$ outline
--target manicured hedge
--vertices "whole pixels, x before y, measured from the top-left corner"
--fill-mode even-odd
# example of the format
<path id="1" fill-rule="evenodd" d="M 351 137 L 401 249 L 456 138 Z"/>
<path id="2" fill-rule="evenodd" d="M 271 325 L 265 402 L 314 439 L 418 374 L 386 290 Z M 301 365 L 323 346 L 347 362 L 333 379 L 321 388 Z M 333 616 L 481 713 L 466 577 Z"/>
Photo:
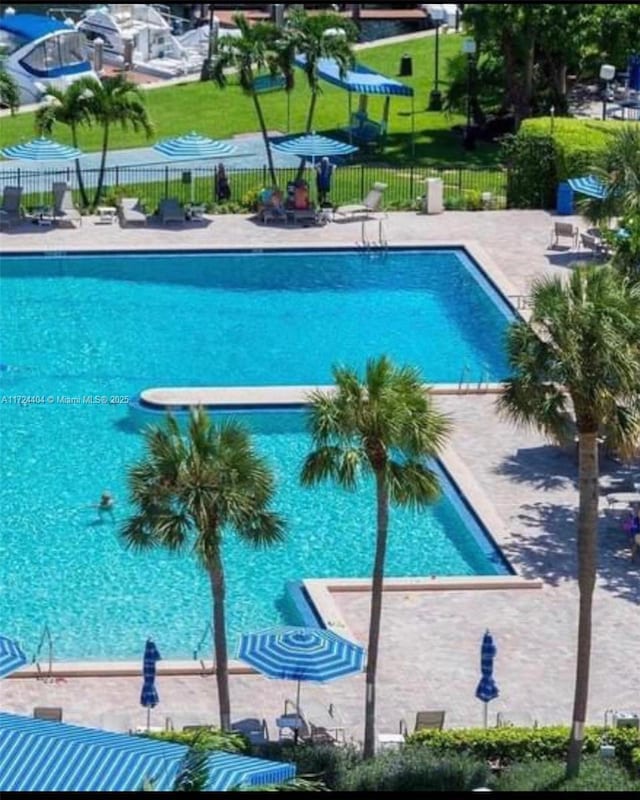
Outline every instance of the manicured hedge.
<path id="1" fill-rule="evenodd" d="M 241 733 L 233 732 L 224 732 L 214 727 L 206 727 L 199 730 L 187 731 L 165 731 L 149 733 L 144 735 L 153 738 L 191 746 L 195 745 L 208 750 L 220 750 L 232 753 L 246 753 L 250 751 L 249 741 Z"/>
<path id="2" fill-rule="evenodd" d="M 583 759 L 578 777 L 567 780 L 565 776 L 565 762 L 547 761 L 516 764 L 503 771 L 499 777 L 491 780 L 489 785 L 495 792 L 547 792 L 552 791 L 575 792 L 639 792 L 640 782 L 629 775 L 628 771 L 615 761 L 603 760 L 596 756 L 588 756 Z"/>
<path id="3" fill-rule="evenodd" d="M 477 758 L 491 760 L 499 759 L 505 763 L 547 759 L 560 760 L 566 757 L 570 729 L 564 725 L 534 728 L 524 728 L 512 727 L 481 729 L 423 730 L 411 735 L 409 742 L 426 744 L 433 753 L 467 753 Z M 615 746 L 615 758 L 626 767 L 631 769 L 636 758 L 635 749 L 640 748 L 640 731 L 629 728 L 606 728 L 590 726 L 585 729 L 584 753 L 598 753 L 601 743 L 606 742 Z"/>

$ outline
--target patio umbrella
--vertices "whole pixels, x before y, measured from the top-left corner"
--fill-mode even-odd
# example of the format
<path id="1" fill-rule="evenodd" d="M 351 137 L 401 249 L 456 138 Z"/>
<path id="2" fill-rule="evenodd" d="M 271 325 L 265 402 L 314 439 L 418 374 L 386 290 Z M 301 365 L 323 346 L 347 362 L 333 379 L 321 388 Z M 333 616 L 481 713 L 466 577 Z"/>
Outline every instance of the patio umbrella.
<path id="1" fill-rule="evenodd" d="M 314 164 L 316 159 L 325 156 L 342 156 L 351 154 L 359 150 L 356 146 L 318 134 L 314 133 L 298 134 L 290 136 L 274 137 L 269 140 L 274 148 L 280 152 L 304 158 L 310 158 Z"/>
<path id="2" fill-rule="evenodd" d="M 4 636 L 0 636 L 0 678 L 8 675 L 15 671 L 20 667 L 27 663 L 27 658 L 22 650 L 16 642 Z"/>
<path id="3" fill-rule="evenodd" d="M 27 142 L 14 145 L 2 149 L 2 155 L 9 159 L 38 162 L 65 161 L 76 159 L 83 155 L 82 151 L 76 148 L 58 143 L 44 137 L 40 137 Z M 40 202 L 41 206 L 43 201 L 43 187 L 39 180 Z"/>
<path id="4" fill-rule="evenodd" d="M 159 701 L 159 697 L 155 686 L 156 668 L 156 662 L 162 658 L 152 639 L 148 639 L 146 643 L 143 659 L 143 683 L 140 700 L 140 704 L 147 709 L 147 731 L 150 727 L 150 716 L 151 708 L 155 707 Z"/>
<path id="5" fill-rule="evenodd" d="M 493 661 L 496 655 L 497 650 L 492 637 L 487 629 L 483 637 L 481 648 L 481 678 L 476 689 L 476 697 L 484 702 L 484 727 L 487 728 L 488 710 L 488 702 L 499 696 L 499 691 L 496 683 L 493 677 Z"/>
<path id="6" fill-rule="evenodd" d="M 296 710 L 300 716 L 300 685 L 302 681 L 326 682 L 362 671 L 364 660 L 364 648 L 326 629 L 306 627 L 279 627 L 243 635 L 239 647 L 239 658 L 265 675 L 271 678 L 297 681 Z"/>
<path id="7" fill-rule="evenodd" d="M 606 187 L 599 179 L 592 175 L 588 175 L 583 177 L 569 179 L 568 182 L 571 188 L 574 192 L 598 199 L 604 199 L 606 196 Z"/>
<path id="8" fill-rule="evenodd" d="M 159 141 L 152 147 L 156 151 L 173 160 L 190 161 L 200 161 L 229 155 L 235 151 L 236 147 L 228 142 L 215 140 L 198 134 L 192 131 L 188 134 L 178 137 Z M 190 198 L 193 203 L 193 182 L 191 181 Z"/>

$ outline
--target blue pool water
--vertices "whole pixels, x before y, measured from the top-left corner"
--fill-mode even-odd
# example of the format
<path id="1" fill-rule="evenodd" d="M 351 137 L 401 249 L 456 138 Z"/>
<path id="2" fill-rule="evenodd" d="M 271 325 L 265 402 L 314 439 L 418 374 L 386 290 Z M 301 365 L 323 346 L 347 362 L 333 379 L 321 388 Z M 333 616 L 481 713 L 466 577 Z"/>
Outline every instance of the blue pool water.
<path id="1" fill-rule="evenodd" d="M 505 372 L 500 341 L 508 320 L 507 311 L 487 295 L 470 262 L 455 252 L 390 253 L 385 259 L 371 261 L 360 253 L 108 256 L 104 257 L 2 257 L 0 359 L 10 369 L 0 372 L 0 449 L 3 478 L 0 488 L 0 630 L 18 638 L 32 655 L 44 624 L 50 625 L 57 659 L 139 658 L 146 635 L 153 634 L 164 657 L 190 657 L 209 621 L 210 603 L 208 582 L 188 558 L 160 553 L 133 555 L 116 538 L 117 521 L 127 516 L 125 469 L 141 455 L 141 438 L 125 404 L 66 404 L 61 398 L 93 395 L 125 398 L 153 385 L 327 383 L 335 360 L 360 366 L 368 356 L 386 352 L 399 361 L 418 364 L 429 381 L 458 381 L 461 363 L 499 379 Z M 291 619 L 285 591 L 285 582 L 306 577 L 367 577 L 371 570 L 375 519 L 372 486 L 350 495 L 327 486 L 309 490 L 299 487 L 298 472 L 309 445 L 300 414 L 266 414 L 244 417 L 257 436 L 257 447 L 271 460 L 279 482 L 276 509 L 288 519 L 288 542 L 267 552 L 253 552 L 230 536 L 225 545 L 230 635 Z M 495 573 L 505 569 L 452 492 L 424 515 L 393 511 L 387 573 L 391 576 Z M 104 488 L 117 496 L 116 523 L 98 520 L 93 508 Z M 19 404 L 21 396 L 45 398 L 45 403 Z"/>

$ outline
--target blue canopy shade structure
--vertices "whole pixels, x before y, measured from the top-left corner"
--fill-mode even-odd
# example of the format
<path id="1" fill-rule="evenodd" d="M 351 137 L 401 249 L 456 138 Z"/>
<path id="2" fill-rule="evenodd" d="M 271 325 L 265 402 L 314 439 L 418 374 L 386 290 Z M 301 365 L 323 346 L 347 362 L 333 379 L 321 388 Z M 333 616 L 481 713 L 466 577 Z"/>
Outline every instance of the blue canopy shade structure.
<path id="1" fill-rule="evenodd" d="M 183 763 L 188 747 L 183 745 L 71 725 L 0 713 L 0 792 L 9 791 L 139 791 L 145 781 L 152 780 L 155 791 L 170 791 Z M 276 762 L 221 752 L 213 752 L 207 759 L 209 778 L 206 790 L 228 790 L 238 786 L 257 786 L 285 781 L 295 776 L 295 765 L 283 762 Z"/>
<path id="2" fill-rule="evenodd" d="M 314 160 L 326 156 L 346 156 L 358 151 L 358 147 L 315 133 L 275 137 L 270 139 L 273 148 L 281 152 Z"/>
<path id="3" fill-rule="evenodd" d="M 193 131 L 183 136 L 162 140 L 154 145 L 153 149 L 172 159 L 179 160 L 202 160 L 221 157 L 235 152 L 235 146 L 227 142 L 215 140 L 198 134 Z"/>
<path id="4" fill-rule="evenodd" d="M 155 684 L 156 670 L 156 662 L 162 658 L 154 643 L 150 638 L 146 643 L 143 658 L 143 684 L 141 692 L 140 702 L 143 707 L 147 709 L 147 729 L 150 729 L 150 710 L 158 704 L 159 698 Z"/>
<path id="5" fill-rule="evenodd" d="M 628 67 L 629 78 L 628 79 L 628 88 L 633 91 L 640 91 L 640 54 L 635 54 L 630 57 Z"/>
<path id="6" fill-rule="evenodd" d="M 334 59 L 322 58 L 318 62 L 318 74 L 320 78 L 349 92 L 360 94 L 414 96 L 413 88 L 379 73 L 372 69 L 361 64 L 355 64 L 352 69 L 348 70 L 341 77 L 339 65 Z M 296 56 L 295 64 L 303 69 L 306 62 L 304 55 Z"/>
<path id="7" fill-rule="evenodd" d="M 499 691 L 496 683 L 493 677 L 493 662 L 498 650 L 491 635 L 487 629 L 483 637 L 481 648 L 481 678 L 476 689 L 476 697 L 484 702 L 484 726 L 487 727 L 488 705 L 489 702 L 499 696 Z"/>
<path id="8" fill-rule="evenodd" d="M 604 199 L 607 193 L 605 185 L 593 175 L 588 175 L 583 177 L 569 179 L 568 182 L 573 191 L 597 199 Z"/>
<path id="9" fill-rule="evenodd" d="M 0 636 L 0 677 L 4 677 L 12 673 L 28 662 L 27 658 L 22 650 L 16 642 L 4 636 Z"/>
<path id="10" fill-rule="evenodd" d="M 44 137 L 40 137 L 31 141 L 10 146 L 3 149 L 2 153 L 6 158 L 33 161 L 47 161 L 68 160 L 77 158 L 83 155 L 82 151 L 76 148 L 61 144 Z"/>
<path id="11" fill-rule="evenodd" d="M 45 16 L 34 14 L 15 14 L 11 15 L 5 13 L 0 19 L 0 29 L 19 37 L 28 42 L 62 30 L 72 30 L 73 27 L 60 20 Z"/>

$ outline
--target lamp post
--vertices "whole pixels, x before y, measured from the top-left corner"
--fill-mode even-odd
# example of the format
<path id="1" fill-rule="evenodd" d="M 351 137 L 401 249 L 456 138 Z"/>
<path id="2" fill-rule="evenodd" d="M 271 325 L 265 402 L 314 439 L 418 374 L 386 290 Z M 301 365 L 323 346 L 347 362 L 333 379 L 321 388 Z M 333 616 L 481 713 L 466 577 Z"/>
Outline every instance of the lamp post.
<path id="1" fill-rule="evenodd" d="M 599 75 L 601 80 L 605 81 L 605 86 L 602 97 L 603 99 L 602 120 L 606 120 L 606 109 L 609 90 L 610 82 L 615 76 L 616 71 L 615 66 L 607 64 L 601 65 Z"/>
<path id="2" fill-rule="evenodd" d="M 474 39 L 470 38 L 465 38 L 462 44 L 462 52 L 467 54 L 468 60 L 467 87 L 467 116 L 466 125 L 463 143 L 466 149 L 474 149 L 475 143 L 471 135 L 472 105 L 472 77 L 473 59 L 476 52 L 476 44 Z"/>
<path id="3" fill-rule="evenodd" d="M 428 105 L 428 111 L 438 111 L 442 109 L 442 97 L 439 88 L 439 28 L 443 18 L 443 9 L 435 7 L 430 11 L 430 16 L 435 26 L 435 54 L 434 77 L 434 87 L 430 94 Z"/>

